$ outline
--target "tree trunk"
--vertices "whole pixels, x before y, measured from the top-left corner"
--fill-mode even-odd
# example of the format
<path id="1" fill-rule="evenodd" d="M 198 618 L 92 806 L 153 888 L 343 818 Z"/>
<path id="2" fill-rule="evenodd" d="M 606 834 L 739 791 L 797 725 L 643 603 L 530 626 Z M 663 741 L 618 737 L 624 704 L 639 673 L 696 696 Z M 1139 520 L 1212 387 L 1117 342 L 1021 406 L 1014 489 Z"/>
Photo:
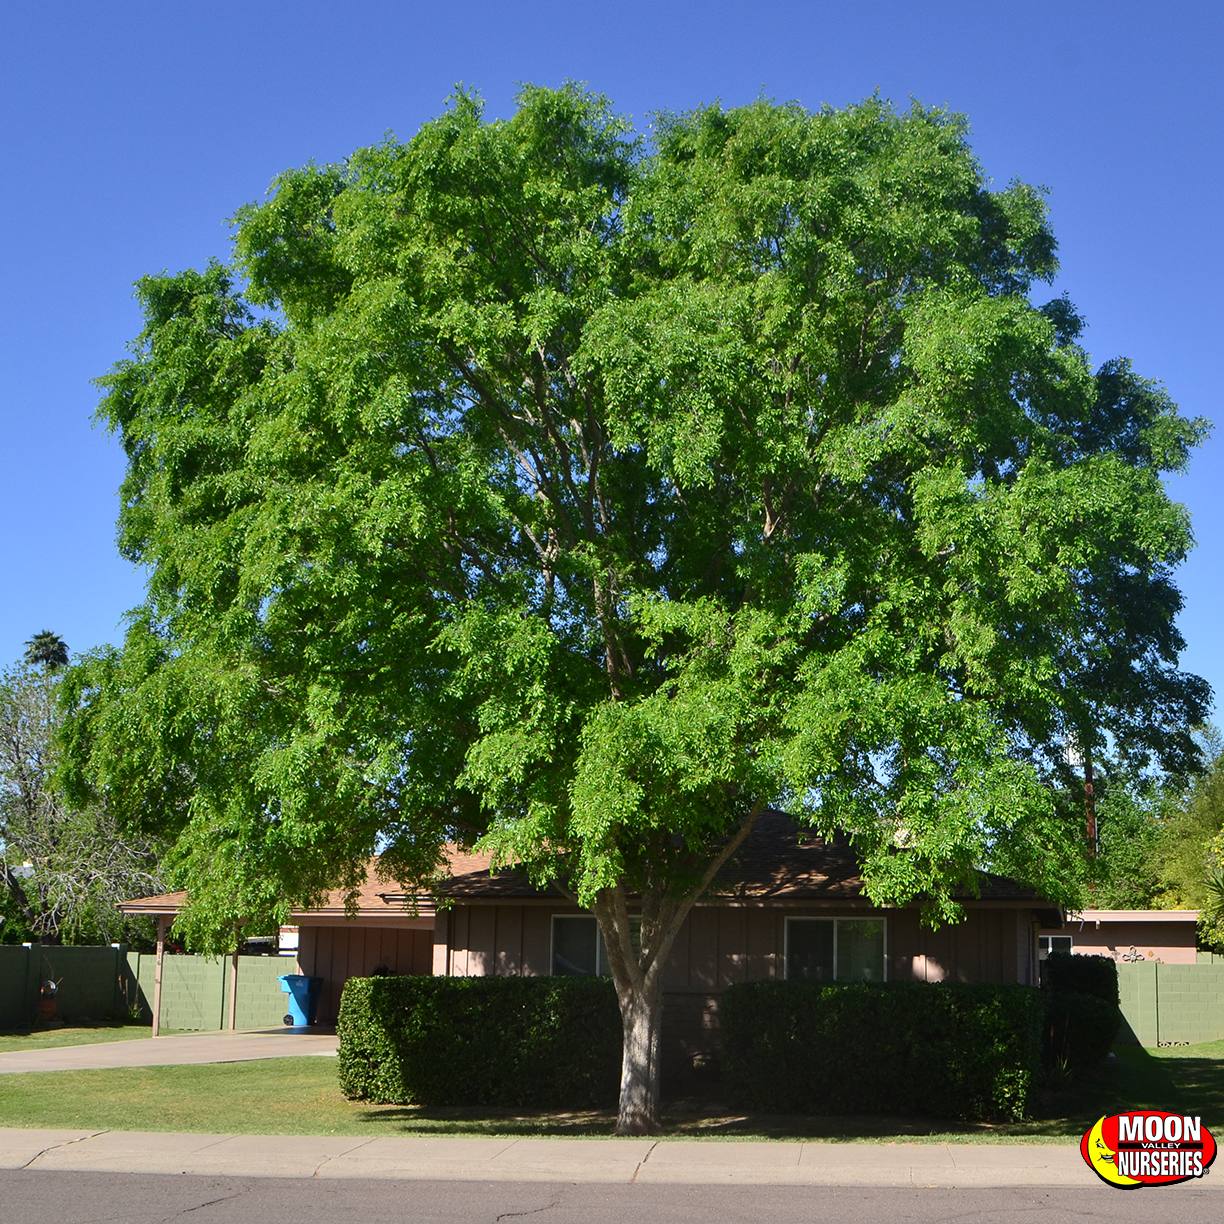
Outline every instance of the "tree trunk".
<path id="1" fill-rule="evenodd" d="M 1089 856 L 1094 858 L 1098 855 L 1099 841 L 1095 791 L 1095 772 L 1091 751 L 1085 751 L 1083 763 L 1084 775 L 1084 800 L 1086 835 Z"/>
<path id="2" fill-rule="evenodd" d="M 754 826 L 763 806 L 758 803 L 746 814 L 735 833 L 708 862 L 697 886 L 681 897 L 669 896 L 664 887 L 646 888 L 637 900 L 638 912 L 631 916 L 626 890 L 620 885 L 602 891 L 592 907 L 604 942 L 620 1007 L 623 1036 L 622 1071 L 616 1135 L 646 1135 L 660 1130 L 659 1095 L 663 968 L 681 927 L 699 897 L 706 891 L 719 869 L 741 845 Z"/>
<path id="3" fill-rule="evenodd" d="M 37 927 L 38 917 L 21 882 L 17 876 L 6 864 L 3 868 L 3 880 L 5 888 L 20 912 L 21 916 L 32 931 Z"/>
<path id="4" fill-rule="evenodd" d="M 659 1062 L 662 998 L 657 978 L 652 975 L 651 983 L 639 989 L 618 990 L 623 1030 L 623 1047 L 621 1084 L 615 1133 L 619 1135 L 645 1135 L 657 1133 L 659 1129 Z"/>

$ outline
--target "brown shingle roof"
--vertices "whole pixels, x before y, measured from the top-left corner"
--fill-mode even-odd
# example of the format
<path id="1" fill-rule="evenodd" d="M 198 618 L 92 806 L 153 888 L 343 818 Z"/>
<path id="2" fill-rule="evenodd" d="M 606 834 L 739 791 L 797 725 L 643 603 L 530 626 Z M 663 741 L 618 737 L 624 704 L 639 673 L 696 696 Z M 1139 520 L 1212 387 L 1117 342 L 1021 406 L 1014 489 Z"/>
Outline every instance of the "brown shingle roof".
<path id="1" fill-rule="evenodd" d="M 355 897 L 356 915 L 364 917 L 406 916 L 432 918 L 435 912 L 432 896 L 416 897 L 415 911 L 395 884 L 380 878 L 377 871 L 378 859 L 373 857 L 368 863 L 366 877 Z M 187 905 L 187 893 L 180 891 L 121 902 L 118 906 L 121 912 L 130 915 L 175 915 Z M 291 916 L 294 920 L 309 916 L 342 917 L 347 915 L 345 890 L 331 890 L 319 906 L 293 912 Z M 470 856 L 463 856 L 460 861 L 468 868 Z"/>
<path id="2" fill-rule="evenodd" d="M 805 831 L 790 817 L 776 810 L 764 813 L 736 855 L 727 863 L 711 887 L 711 897 L 760 901 L 777 900 L 852 900 L 865 896 L 858 858 L 849 846 L 836 841 L 827 841 Z M 522 871 L 506 870 L 490 876 L 487 857 L 471 855 L 471 866 L 455 861 L 450 881 L 442 892 L 454 899 L 560 897 L 558 890 L 542 890 L 534 886 Z M 1009 879 L 983 872 L 978 874 L 980 900 L 1044 903 L 1033 891 Z M 968 892 L 960 894 L 962 899 L 972 899 Z"/>
<path id="3" fill-rule="evenodd" d="M 782 812 L 765 812 L 744 844 L 719 874 L 711 889 L 711 901 L 720 898 L 766 903 L 771 900 L 854 900 L 866 897 L 858 860 L 850 846 L 809 834 Z M 439 892 L 454 900 L 558 898 L 564 895 L 556 888 L 539 889 L 521 869 L 506 869 L 490 875 L 490 856 L 449 846 L 446 851 L 451 875 Z M 384 916 L 409 910 L 406 894 L 377 876 L 378 859 L 372 859 L 356 900 L 359 916 Z M 979 897 L 985 901 L 1045 903 L 1030 889 L 1004 877 L 979 872 Z M 185 904 L 186 893 L 177 892 L 120 903 L 120 909 L 127 914 L 177 913 Z M 295 913 L 294 918 L 310 915 L 342 916 L 346 913 L 344 891 L 334 890 L 321 907 Z M 433 897 L 417 897 L 417 914 L 423 918 L 434 915 Z"/>
<path id="4" fill-rule="evenodd" d="M 177 914 L 186 904 L 186 892 L 179 891 L 118 902 L 117 907 L 121 912 L 131 915 L 154 915 Z"/>

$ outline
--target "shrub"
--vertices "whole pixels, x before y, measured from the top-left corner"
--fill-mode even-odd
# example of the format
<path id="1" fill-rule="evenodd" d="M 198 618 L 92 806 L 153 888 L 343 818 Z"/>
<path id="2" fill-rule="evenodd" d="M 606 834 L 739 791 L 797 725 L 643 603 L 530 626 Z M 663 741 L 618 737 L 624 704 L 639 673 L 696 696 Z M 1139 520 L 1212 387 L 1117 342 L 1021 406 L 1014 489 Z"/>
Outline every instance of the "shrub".
<path id="1" fill-rule="evenodd" d="M 480 978 L 415 977 L 348 978 L 343 991 L 338 1025 L 340 1086 L 346 1097 L 380 1103 L 575 1108 L 611 1105 L 617 1098 L 623 1035 L 615 993 L 608 979 L 569 977 L 547 978 L 484 977 Z"/>
<path id="2" fill-rule="evenodd" d="M 1117 966 L 1113 958 L 1054 952 L 1042 964 L 1042 982 L 1047 1001 L 1047 1014 L 1044 1037 L 1044 1060 L 1048 1068 L 1074 1076 L 1098 1064 L 1109 1052 L 1121 1025 Z"/>
<path id="3" fill-rule="evenodd" d="M 1094 995 L 1106 1003 L 1116 1007 L 1119 1002 L 1118 975 L 1116 962 L 1107 956 L 1083 955 L 1062 952 L 1051 954 L 1042 964 L 1042 986 L 1052 992 L 1066 991 Z"/>
<path id="4" fill-rule="evenodd" d="M 1110 1051 L 1121 1024 L 1121 1013 L 1118 1006 L 1090 993 L 1061 989 L 1047 992 L 1048 1000 L 1044 1050 L 1046 1063 L 1052 1069 L 1075 1075 L 1100 1063 Z"/>
<path id="5" fill-rule="evenodd" d="M 1013 1120 L 1025 1117 L 1040 1072 L 1044 1001 L 1037 990 L 1023 986 L 899 983 L 876 985 L 819 985 L 814 983 L 766 981 L 733 985 L 723 996 L 720 1010 L 727 1089 L 738 1106 L 779 1112 L 921 1114 L 952 1118 Z"/>

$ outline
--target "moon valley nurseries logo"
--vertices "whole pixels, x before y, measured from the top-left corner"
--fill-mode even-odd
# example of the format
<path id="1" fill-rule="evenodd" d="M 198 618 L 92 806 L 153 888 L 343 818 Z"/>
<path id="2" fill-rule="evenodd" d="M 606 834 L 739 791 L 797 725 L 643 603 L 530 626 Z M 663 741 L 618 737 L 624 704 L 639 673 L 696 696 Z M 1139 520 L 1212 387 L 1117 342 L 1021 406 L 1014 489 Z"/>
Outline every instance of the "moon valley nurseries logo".
<path id="1" fill-rule="evenodd" d="M 1200 1118 L 1162 1111 L 1138 1110 L 1100 1118 L 1083 1136 L 1080 1143 L 1081 1155 L 1096 1174 L 1109 1184 L 1124 1189 L 1168 1185 L 1204 1176 L 1216 1155 L 1216 1142 Z"/>

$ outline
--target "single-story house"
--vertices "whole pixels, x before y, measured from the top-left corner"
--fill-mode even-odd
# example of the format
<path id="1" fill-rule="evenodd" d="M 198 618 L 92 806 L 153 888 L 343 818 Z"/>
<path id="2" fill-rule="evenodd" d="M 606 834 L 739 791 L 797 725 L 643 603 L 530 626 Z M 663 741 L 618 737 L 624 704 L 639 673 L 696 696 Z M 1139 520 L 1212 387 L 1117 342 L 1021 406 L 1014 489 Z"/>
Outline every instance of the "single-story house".
<path id="1" fill-rule="evenodd" d="M 1061 928 L 1043 928 L 1039 936 L 1041 955 L 1059 951 L 1088 955 L 1105 955 L 1122 962 L 1152 961 L 1168 964 L 1192 964 L 1196 962 L 1196 938 L 1199 910 L 1150 910 L 1086 909 L 1079 913 L 1069 913 Z"/>
<path id="2" fill-rule="evenodd" d="M 665 1038 L 671 1057 L 698 1061 L 716 1046 L 718 996 L 731 983 L 748 979 L 797 977 L 820 981 L 967 981 L 1038 984 L 1038 931 L 1058 929 L 1062 913 L 1031 890 L 1003 877 L 980 873 L 976 895 L 964 895 L 965 921 L 932 932 L 921 924 L 918 907 L 878 908 L 866 897 L 856 857 L 848 845 L 810 835 L 781 812 L 767 812 L 685 921 L 664 971 Z M 557 890 L 536 888 L 521 870 L 489 871 L 489 858 L 454 850 L 449 875 L 437 898 L 395 893 L 371 871 L 352 918 L 345 915 L 343 895 L 334 893 L 323 908 L 297 913 L 300 971 L 325 979 L 318 1022 L 335 1023 L 343 980 L 381 968 L 394 972 L 456 976 L 582 974 L 608 971 L 595 920 Z M 124 903 L 123 912 L 155 914 L 166 924 L 186 901 L 182 893 Z"/>
<path id="3" fill-rule="evenodd" d="M 664 1039 L 672 1056 L 698 1061 L 716 1047 L 718 995 L 731 983 L 751 979 L 798 977 L 821 981 L 966 981 L 1038 984 L 1038 930 L 1056 928 L 1062 918 L 1058 909 L 1014 881 L 982 872 L 976 896 L 964 895 L 965 921 L 933 932 L 921 924 L 918 907 L 878 908 L 866 897 L 856 857 L 849 846 L 807 834 L 781 812 L 767 812 L 683 925 L 664 971 L 665 1014 Z M 486 865 L 469 862 L 467 871 L 454 870 L 443 892 L 451 903 L 435 915 L 433 973 L 453 976 L 606 972 L 604 953 L 594 920 L 555 891 L 537 889 L 522 872 L 504 871 L 491 876 Z"/>

